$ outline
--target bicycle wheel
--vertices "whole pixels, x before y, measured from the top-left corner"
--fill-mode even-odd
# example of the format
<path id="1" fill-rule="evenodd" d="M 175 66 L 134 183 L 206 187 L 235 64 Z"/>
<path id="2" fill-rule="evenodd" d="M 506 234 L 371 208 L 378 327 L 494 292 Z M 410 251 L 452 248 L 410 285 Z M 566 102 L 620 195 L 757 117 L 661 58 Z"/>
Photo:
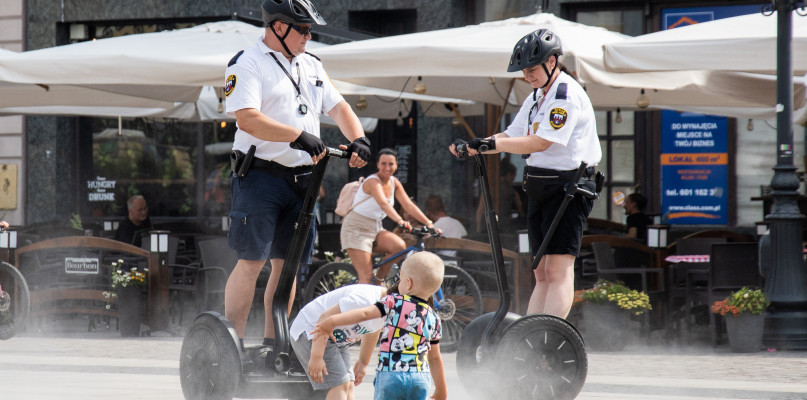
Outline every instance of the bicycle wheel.
<path id="1" fill-rule="evenodd" d="M 30 295 L 28 287 L 24 278 L 17 268 L 5 262 L 0 262 L 0 339 L 6 340 L 12 337 L 23 329 L 28 317 L 30 306 Z"/>
<path id="2" fill-rule="evenodd" d="M 482 314 L 482 295 L 478 285 L 470 274 L 456 266 L 446 265 L 442 287 L 443 299 L 438 301 L 435 297 L 436 305 L 435 309 L 442 320 L 442 337 L 440 341 L 441 352 L 452 352 L 456 351 L 462 332 L 471 321 Z"/>
<path id="3" fill-rule="evenodd" d="M 350 263 L 333 262 L 320 267 L 311 277 L 306 285 L 304 293 L 304 305 L 307 304 L 315 298 L 321 295 L 343 286 L 357 282 L 358 278 L 354 267 Z"/>

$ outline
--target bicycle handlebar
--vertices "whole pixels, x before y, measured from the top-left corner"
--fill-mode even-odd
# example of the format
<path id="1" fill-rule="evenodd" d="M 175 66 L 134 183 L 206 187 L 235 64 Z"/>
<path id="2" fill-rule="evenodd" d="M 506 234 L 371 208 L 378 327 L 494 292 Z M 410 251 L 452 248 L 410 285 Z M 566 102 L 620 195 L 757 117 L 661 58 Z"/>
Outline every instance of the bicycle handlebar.
<path id="1" fill-rule="evenodd" d="M 418 228 L 413 228 L 408 232 L 420 238 L 428 236 L 438 237 L 442 236 L 433 228 L 424 227 Z M 398 227 L 403 228 L 403 225 L 398 225 Z"/>

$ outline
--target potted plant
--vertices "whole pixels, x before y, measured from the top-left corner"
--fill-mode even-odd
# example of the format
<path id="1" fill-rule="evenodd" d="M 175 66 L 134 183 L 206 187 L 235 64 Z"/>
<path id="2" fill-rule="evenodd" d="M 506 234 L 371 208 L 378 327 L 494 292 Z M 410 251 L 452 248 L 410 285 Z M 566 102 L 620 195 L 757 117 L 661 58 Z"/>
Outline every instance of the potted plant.
<path id="1" fill-rule="evenodd" d="M 764 312 L 771 303 L 762 290 L 763 289 L 744 287 L 730 294 L 727 298 L 715 302 L 712 306 L 712 311 L 724 317 L 731 350 L 735 352 L 758 352 L 762 346 L 762 341 L 764 326 Z"/>
<path id="2" fill-rule="evenodd" d="M 634 340 L 640 327 L 637 317 L 652 309 L 647 293 L 631 289 L 620 282 L 614 282 L 599 280 L 592 288 L 576 291 L 573 303 L 573 307 L 579 308 L 581 312 L 579 327 L 587 347 L 596 350 L 622 350 L 628 342 Z"/>
<path id="3" fill-rule="evenodd" d="M 145 309 L 146 303 L 144 293 L 147 283 L 146 278 L 148 270 L 147 268 L 140 272 L 136 266 L 128 267 L 124 261 L 119 259 L 118 261 L 112 263 L 111 284 L 112 292 L 104 292 L 104 296 L 109 299 L 116 299 L 118 312 L 119 326 L 121 336 L 139 336 L 140 332 L 140 325 Z M 107 308 L 112 308 L 108 303 Z"/>

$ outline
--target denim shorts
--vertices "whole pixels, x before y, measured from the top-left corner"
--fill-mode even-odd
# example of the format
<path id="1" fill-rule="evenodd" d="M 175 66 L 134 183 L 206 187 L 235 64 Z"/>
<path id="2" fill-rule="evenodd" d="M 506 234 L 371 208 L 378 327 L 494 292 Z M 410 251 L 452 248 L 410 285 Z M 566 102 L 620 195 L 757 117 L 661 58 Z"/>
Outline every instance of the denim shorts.
<path id="1" fill-rule="evenodd" d="M 230 214 L 230 230 L 228 236 L 229 245 L 237 252 L 238 259 L 251 260 L 284 259 L 291 244 L 294 229 L 304 198 L 296 194 L 285 180 L 254 169 L 243 178 L 233 177 L 231 181 L 232 185 L 232 208 Z M 316 227 L 315 220 L 312 218 L 300 264 L 310 264 Z"/>
<path id="2" fill-rule="evenodd" d="M 425 400 L 429 398 L 432 385 L 432 380 L 430 372 L 406 372 L 378 371 L 374 380 L 375 391 L 374 394 L 374 400 Z"/>
<path id="3" fill-rule="evenodd" d="M 350 358 L 349 346 L 344 346 L 338 347 L 329 341 L 326 345 L 323 357 L 328 374 L 323 374 L 323 383 L 314 383 L 308 375 L 310 381 L 314 390 L 327 390 L 338 386 L 344 383 L 355 380 L 353 369 Z M 292 338 L 291 345 L 296 356 L 307 372 L 311 354 L 312 341 L 308 339 L 307 335 L 304 331 L 298 338 Z"/>

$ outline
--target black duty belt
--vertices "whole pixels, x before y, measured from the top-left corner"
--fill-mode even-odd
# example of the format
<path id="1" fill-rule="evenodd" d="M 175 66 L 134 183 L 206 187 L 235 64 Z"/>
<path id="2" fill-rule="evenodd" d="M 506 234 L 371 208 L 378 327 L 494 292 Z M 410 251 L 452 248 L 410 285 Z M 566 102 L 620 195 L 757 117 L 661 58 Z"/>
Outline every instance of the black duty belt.
<path id="1" fill-rule="evenodd" d="M 291 178 L 296 182 L 299 177 L 311 174 L 313 170 L 313 165 L 308 165 L 293 167 L 288 167 L 278 163 L 271 161 L 264 160 L 259 158 L 253 158 L 251 168 L 268 174 L 273 176 L 285 178 Z"/>
<path id="2" fill-rule="evenodd" d="M 526 166 L 524 171 L 528 174 L 532 176 L 545 176 L 549 177 L 551 176 L 566 177 L 571 178 L 575 176 L 577 169 L 569 170 L 557 170 L 538 167 Z M 587 178 L 594 176 L 596 173 L 595 167 L 587 167 L 582 177 Z"/>

